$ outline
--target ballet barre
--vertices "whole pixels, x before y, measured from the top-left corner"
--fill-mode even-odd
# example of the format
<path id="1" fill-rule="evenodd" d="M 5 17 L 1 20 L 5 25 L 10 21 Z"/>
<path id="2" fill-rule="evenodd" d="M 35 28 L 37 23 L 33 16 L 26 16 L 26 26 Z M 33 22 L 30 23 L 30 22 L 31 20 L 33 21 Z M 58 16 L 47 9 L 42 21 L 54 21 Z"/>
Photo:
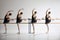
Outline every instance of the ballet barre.
<path id="1" fill-rule="evenodd" d="M 50 19 L 53 20 L 60 20 L 60 18 L 52 18 L 54 19 Z M 45 20 L 45 18 L 40 18 L 42 19 L 37 18 L 39 19 L 35 19 L 38 20 Z M 33 20 L 30 18 L 26 18 L 28 19 L 21 19 L 24 20 Z M 1 19 L 0 17 L 0 20 L 4 20 L 5 19 Z M 13 19 L 11 20 L 15 20 L 17 19 Z"/>
<path id="2" fill-rule="evenodd" d="M 24 22 L 22 23 L 18 23 L 20 24 L 33 24 L 29 22 Z M 51 24 L 60 24 L 60 22 L 54 22 L 52 23 L 48 23 Z M 33 23 L 36 24 L 46 24 L 44 23 L 40 22 L 42 23 Z M 6 24 L 18 24 L 16 23 L 5 23 Z M 5 24 L 3 23 L 1 23 L 0 24 Z"/>

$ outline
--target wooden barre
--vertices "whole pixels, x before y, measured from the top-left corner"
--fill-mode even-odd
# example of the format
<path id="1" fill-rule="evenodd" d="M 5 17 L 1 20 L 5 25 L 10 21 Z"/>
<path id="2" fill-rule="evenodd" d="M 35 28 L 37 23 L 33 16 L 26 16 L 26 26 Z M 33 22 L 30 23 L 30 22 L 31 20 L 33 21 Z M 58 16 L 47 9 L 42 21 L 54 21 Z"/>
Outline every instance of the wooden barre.
<path id="1" fill-rule="evenodd" d="M 50 19 L 53 20 L 60 20 L 60 18 L 56 18 L 54 19 Z M 29 18 L 27 19 L 21 19 L 24 20 L 32 20 Z M 39 20 L 46 20 L 43 18 L 41 19 L 36 19 Z M 0 20 L 4 20 L 5 19 L 0 19 Z M 15 20 L 17 19 L 13 19 L 11 20 Z"/>
<path id="2" fill-rule="evenodd" d="M 52 23 L 48 23 L 51 24 L 60 24 L 59 22 L 54 22 Z M 28 23 L 24 22 L 26 23 L 18 23 L 21 24 L 32 24 L 32 23 Z M 18 24 L 16 23 L 5 23 L 7 24 Z M 35 24 L 46 24 L 44 23 L 33 23 Z M 0 24 L 4 24 L 4 23 L 0 23 Z"/>

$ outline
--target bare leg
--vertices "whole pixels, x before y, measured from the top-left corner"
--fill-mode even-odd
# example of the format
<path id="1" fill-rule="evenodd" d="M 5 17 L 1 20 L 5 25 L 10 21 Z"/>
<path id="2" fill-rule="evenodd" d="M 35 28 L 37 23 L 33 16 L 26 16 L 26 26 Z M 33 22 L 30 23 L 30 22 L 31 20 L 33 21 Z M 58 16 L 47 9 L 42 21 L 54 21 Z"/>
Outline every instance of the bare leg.
<path id="1" fill-rule="evenodd" d="M 34 23 L 32 23 L 33 29 L 33 35 L 35 32 Z"/>
<path id="2" fill-rule="evenodd" d="M 7 29 L 6 24 L 4 24 L 5 28 L 5 33 L 4 34 L 8 33 L 7 32 Z"/>
<path id="3" fill-rule="evenodd" d="M 20 31 L 19 24 L 17 24 L 18 30 L 18 34 L 20 34 Z"/>
<path id="4" fill-rule="evenodd" d="M 46 33 L 50 32 L 49 31 L 49 27 L 48 24 L 46 24 L 47 28 L 47 32 Z"/>

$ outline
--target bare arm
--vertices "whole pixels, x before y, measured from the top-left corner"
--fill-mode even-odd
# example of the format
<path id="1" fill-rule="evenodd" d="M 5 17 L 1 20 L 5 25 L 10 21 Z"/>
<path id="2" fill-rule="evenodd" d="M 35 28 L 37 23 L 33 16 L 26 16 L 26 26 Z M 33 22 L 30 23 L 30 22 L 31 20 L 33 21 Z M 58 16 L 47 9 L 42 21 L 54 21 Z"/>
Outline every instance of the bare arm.
<path id="1" fill-rule="evenodd" d="M 16 20 L 16 18 L 12 19 L 9 20 Z"/>
<path id="2" fill-rule="evenodd" d="M 21 19 L 25 21 L 29 19 L 23 18 L 25 19 Z"/>
<path id="3" fill-rule="evenodd" d="M 6 14 L 10 13 L 8 12 L 13 12 L 13 10 L 9 10 Z"/>
<path id="4" fill-rule="evenodd" d="M 46 10 L 46 15 L 49 9 L 50 11 L 50 8 Z"/>
<path id="5" fill-rule="evenodd" d="M 21 10 L 25 10 L 22 8 L 20 10 L 19 8 L 18 14 Z"/>
<path id="6" fill-rule="evenodd" d="M 7 20 L 16 20 L 16 18 L 14 19 L 10 19 L 10 18 Z"/>
<path id="7" fill-rule="evenodd" d="M 32 15 L 33 13 L 35 9 L 35 7 L 32 11 Z"/>

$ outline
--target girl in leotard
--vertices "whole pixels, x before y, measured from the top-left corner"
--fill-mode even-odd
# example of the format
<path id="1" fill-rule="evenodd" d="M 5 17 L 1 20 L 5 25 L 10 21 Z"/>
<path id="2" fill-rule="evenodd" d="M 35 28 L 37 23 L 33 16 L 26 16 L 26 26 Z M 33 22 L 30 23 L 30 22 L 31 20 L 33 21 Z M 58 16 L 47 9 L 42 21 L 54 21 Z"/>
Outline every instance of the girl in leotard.
<path id="1" fill-rule="evenodd" d="M 7 12 L 4 18 L 4 23 L 3 21 L 5 28 L 5 35 L 7 33 L 7 29 L 6 24 L 10 22 L 10 20 L 14 20 L 9 18 L 11 17 L 10 16 L 13 14 L 9 12 L 13 11 L 11 10 Z"/>
<path id="2" fill-rule="evenodd" d="M 45 23 L 47 27 L 47 32 L 46 33 L 50 32 L 49 31 L 49 26 L 48 25 L 51 21 L 51 17 L 50 16 L 51 12 L 49 11 L 48 13 L 48 10 L 50 10 L 49 8 L 46 12 L 45 21 Z"/>
<path id="3" fill-rule="evenodd" d="M 19 22 L 20 24 L 22 22 L 22 18 L 23 12 L 20 11 L 24 9 L 19 9 L 16 19 L 16 21 L 18 29 L 18 34 L 20 34 Z"/>
<path id="4" fill-rule="evenodd" d="M 36 23 L 37 22 L 36 17 L 36 13 L 38 12 L 34 11 L 36 9 L 33 9 L 32 12 L 32 21 L 31 21 L 33 28 L 33 35 L 35 32 L 34 23 Z"/>

